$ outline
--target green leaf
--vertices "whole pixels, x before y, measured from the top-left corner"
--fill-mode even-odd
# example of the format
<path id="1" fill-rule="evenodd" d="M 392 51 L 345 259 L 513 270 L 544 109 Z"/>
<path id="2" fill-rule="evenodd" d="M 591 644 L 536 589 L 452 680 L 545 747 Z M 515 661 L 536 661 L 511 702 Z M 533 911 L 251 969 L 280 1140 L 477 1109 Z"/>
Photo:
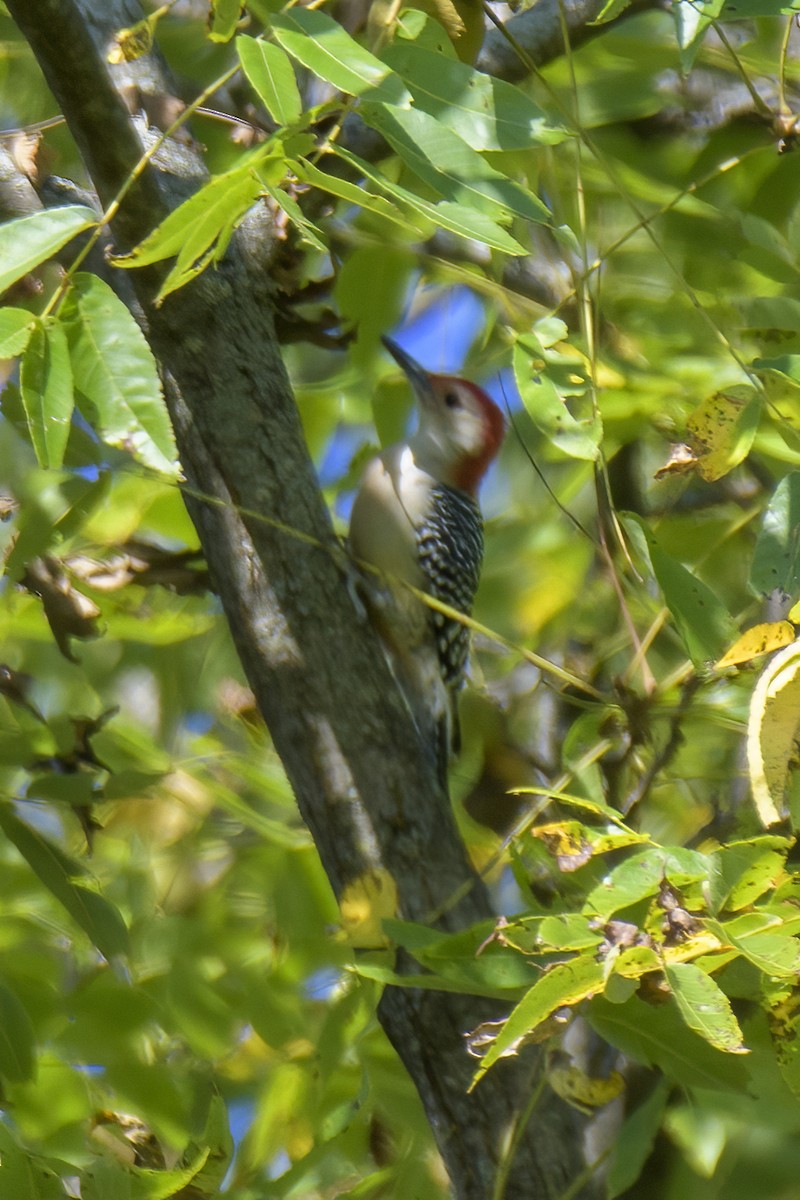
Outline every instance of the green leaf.
<path id="1" fill-rule="evenodd" d="M 630 946 L 623 948 L 615 947 L 606 959 L 607 968 L 613 967 L 613 973 L 608 976 L 605 992 L 606 997 L 616 1003 L 620 1002 L 616 995 L 612 995 L 609 989 L 609 984 L 619 992 L 619 987 L 615 981 L 620 979 L 629 982 L 635 982 L 648 973 L 658 970 L 659 962 L 656 952 L 652 946 Z M 626 1000 L 632 993 L 623 995 Z"/>
<path id="2" fill-rule="evenodd" d="M 338 1200 L 377 1200 L 389 1190 L 397 1177 L 394 1166 L 373 1171 L 363 1178 L 355 1186 L 340 1193 Z"/>
<path id="3" fill-rule="evenodd" d="M 395 918 L 384 918 L 383 923 L 384 931 L 391 940 L 399 946 L 409 951 L 416 957 L 421 952 L 452 940 L 451 936 L 433 929 L 428 926 Z M 484 936 L 491 932 L 490 927 Z M 454 935 L 458 937 L 464 935 Z"/>
<path id="4" fill-rule="evenodd" d="M 462 205 L 447 201 L 432 204 L 397 184 L 393 183 L 369 164 L 338 145 L 333 145 L 333 152 L 356 169 L 380 189 L 408 206 L 438 226 L 449 230 L 465 238 L 476 240 L 494 248 L 515 256 L 525 254 L 525 249 L 498 225 L 486 216 Z"/>
<path id="5" fill-rule="evenodd" d="M 781 331 L 800 332 L 800 300 L 785 296 L 743 298 L 738 306 L 742 314 L 742 328 L 764 331 Z"/>
<path id="6" fill-rule="evenodd" d="M 434 206 L 395 185 L 388 190 L 401 199 L 405 198 L 407 203 L 423 216 L 427 217 L 439 227 L 446 229 L 468 240 L 475 240 L 489 247 L 514 256 L 526 255 L 527 251 L 524 247 L 487 216 L 461 204 L 443 200 Z"/>
<path id="7" fill-rule="evenodd" d="M 754 358 L 752 365 L 760 375 L 768 372 L 772 372 L 789 380 L 796 390 L 800 382 L 800 355 L 787 353 L 782 355 L 768 358 Z"/>
<path id="8" fill-rule="evenodd" d="M 513 215 L 536 222 L 549 223 L 551 216 L 545 205 L 534 195 L 493 168 L 460 137 L 440 121 L 421 110 L 365 102 L 360 105 L 359 112 L 366 122 L 381 133 L 415 174 L 445 198 L 474 204 L 504 224 Z"/>
<path id="9" fill-rule="evenodd" d="M 289 850 L 308 847 L 312 844 L 310 836 L 305 826 L 295 825 L 269 816 L 243 799 L 237 790 L 225 787 L 217 777 L 213 783 L 216 804 L 236 817 L 245 827 L 254 831 L 263 839 Z M 115 786 L 120 781 L 120 773 L 116 772 L 104 789 L 105 797 L 112 798 Z M 118 795 L 134 795 L 138 792 L 135 776 L 132 787 L 126 791 L 119 790 Z M 153 782 L 161 777 L 154 775 Z"/>
<path id="10" fill-rule="evenodd" d="M 602 427 L 598 418 L 593 418 L 591 422 L 577 420 L 570 412 L 551 379 L 544 373 L 545 367 L 538 371 L 533 372 L 530 354 L 519 341 L 514 347 L 513 360 L 515 379 L 526 410 L 536 425 L 547 437 L 553 446 L 569 457 L 596 462 L 599 454 L 599 445 L 602 435 Z"/>
<path id="11" fill-rule="evenodd" d="M 81 1200 L 168 1200 L 181 1194 L 201 1171 L 209 1153 L 207 1147 L 185 1168 L 156 1170 L 126 1166 L 112 1159 L 99 1159 L 81 1175 Z M 198 1200 L 202 1193 L 196 1192 Z"/>
<path id="12" fill-rule="evenodd" d="M 644 1100 L 628 1114 L 614 1141 L 611 1159 L 606 1180 L 606 1200 L 613 1200 L 629 1190 L 639 1177 L 650 1154 L 662 1120 L 670 1090 L 669 1084 L 662 1079 Z"/>
<path id="13" fill-rule="evenodd" d="M 205 1160 L 192 1179 L 193 1190 L 198 1200 L 208 1199 L 213 1200 L 222 1184 L 234 1152 L 234 1142 L 230 1131 L 227 1106 L 221 1095 L 215 1091 L 211 1096 L 205 1125 L 197 1139 L 192 1142 L 183 1156 L 183 1161 L 196 1162 L 196 1157 L 205 1153 Z"/>
<path id="14" fill-rule="evenodd" d="M 234 34 L 243 10 L 243 0 L 211 0 L 212 8 L 212 23 L 208 35 L 210 40 L 214 42 L 228 42 Z"/>
<path id="15" fill-rule="evenodd" d="M 282 189 L 262 180 L 265 191 L 286 214 L 295 226 L 300 237 L 314 248 L 324 253 L 329 252 L 321 232 L 305 215 L 296 200 Z"/>
<path id="16" fill-rule="evenodd" d="M 591 956 L 579 956 L 571 961 L 550 967 L 511 1012 L 496 1039 L 491 1045 L 476 1072 L 472 1086 L 481 1078 L 492 1065 L 506 1053 L 513 1051 L 516 1044 L 534 1030 L 559 1007 L 574 1005 L 603 989 L 605 969 L 604 965 Z"/>
<path id="17" fill-rule="evenodd" d="M 405 91 L 400 81 L 392 76 L 391 69 L 358 43 L 333 19 L 319 10 L 296 7 L 270 17 L 270 25 L 276 39 L 291 56 L 318 76 L 340 91 L 355 96 L 381 85 L 381 97 L 397 103 L 402 102 Z"/>
<path id="18" fill-rule="evenodd" d="M 766 891 L 774 887 L 784 868 L 787 852 L 793 843 L 784 838 L 767 835 L 744 841 L 730 843 L 715 850 L 709 855 L 709 904 L 712 912 L 717 913 L 724 909 L 735 911 L 751 905 Z"/>
<path id="19" fill-rule="evenodd" d="M 275 123 L 280 126 L 289 125 L 299 120 L 303 110 L 302 103 L 293 68 L 287 55 L 278 45 L 242 35 L 235 41 L 241 64 L 245 74 Z"/>
<path id="20" fill-rule="evenodd" d="M 31 313 L 21 309 L 7 307 L 0 310 L 0 360 L 16 357 L 24 350 L 37 324 L 37 319 Z"/>
<path id="21" fill-rule="evenodd" d="M 702 666 L 717 660 L 738 635 L 738 628 L 728 612 L 709 587 L 695 576 L 684 566 L 661 549 L 654 535 L 644 522 L 640 522 L 646 538 L 652 567 L 668 608 L 680 633 L 688 653 L 695 665 Z"/>
<path id="22" fill-rule="evenodd" d="M 562 952 L 568 950 L 581 950 L 599 946 L 602 941 L 602 934 L 595 926 L 594 919 L 580 913 L 567 913 L 542 918 L 537 937 L 537 945 L 540 950 L 556 950 Z"/>
<path id="23" fill-rule="evenodd" d="M 545 350 L 550 348 L 567 339 L 568 333 L 568 327 L 562 319 L 554 316 L 541 317 L 533 326 L 533 332 L 539 345 Z"/>
<path id="24" fill-rule="evenodd" d="M 405 41 L 397 40 L 383 52 L 384 59 L 404 81 L 412 95 L 416 106 L 444 123 L 476 151 L 531 149 L 535 145 L 555 145 L 569 135 L 566 131 L 553 124 L 540 108 L 519 88 L 475 70 L 467 64 Z"/>
<path id="25" fill-rule="evenodd" d="M 40 881 L 57 899 L 107 959 L 127 952 L 128 944 L 127 930 L 118 911 L 102 896 L 72 882 L 72 876 L 83 873 L 83 868 L 70 859 L 56 846 L 18 818 L 8 803 L 0 805 L 0 828 L 21 854 Z"/>
<path id="26" fill-rule="evenodd" d="M 150 614 L 148 622 L 144 623 L 138 613 L 117 610 L 109 614 L 106 633 L 110 637 L 151 647 L 169 646 L 201 635 L 214 628 L 217 620 L 216 615 L 209 611 L 199 611 L 192 603 L 183 606 L 167 607 L 159 612 Z"/>
<path id="27" fill-rule="evenodd" d="M 719 1051 L 702 1038 L 687 1029 L 675 1006 L 667 1004 L 654 1006 L 634 997 L 622 1005 L 612 1004 L 602 997 L 596 997 L 586 1009 L 587 1020 L 600 1036 L 628 1056 L 647 1066 L 655 1066 L 683 1086 L 708 1089 L 728 1089 L 738 1093 L 747 1085 L 748 1075 L 742 1058 Z"/>
<path id="28" fill-rule="evenodd" d="M 399 973 L 391 968 L 359 959 L 354 961 L 349 970 L 360 977 L 378 982 L 385 985 L 419 989 L 466 995 L 476 995 L 494 999 L 503 999 L 507 1002 L 509 993 L 506 989 L 490 988 L 482 988 L 471 982 L 448 979 L 429 973 L 416 975 Z"/>
<path id="29" fill-rule="evenodd" d="M 90 209 L 83 206 L 67 206 L 60 208 L 46 209 L 28 216 L 0 225 L 0 294 L 8 289 L 10 285 L 47 260 L 79 233 L 97 225 L 97 215 Z"/>
<path id="30" fill-rule="evenodd" d="M 306 160 L 288 161 L 288 166 L 301 182 L 305 182 L 359 207 L 377 216 L 391 221 L 402 229 L 405 234 L 409 231 L 409 218 L 391 202 L 366 190 L 361 186 L 323 171 Z"/>
<path id="31" fill-rule="evenodd" d="M 66 335 L 63 327 L 56 319 L 49 317 L 36 323 L 21 363 L 20 372 L 20 393 L 30 437 L 40 466 L 50 469 L 58 468 L 62 463 L 70 429 L 70 421 L 74 405 L 73 378 Z"/>
<path id="32" fill-rule="evenodd" d="M 469 939 L 467 945 L 458 945 L 458 935 L 454 935 L 456 940 L 447 939 L 442 943 L 418 954 L 419 961 L 442 977 L 464 985 L 477 987 L 482 991 L 522 990 L 530 987 L 540 976 L 540 968 L 521 956 L 509 953 L 498 947 L 487 947 L 483 953 L 476 955 L 474 939 Z"/>
<path id="33" fill-rule="evenodd" d="M 680 1012 L 688 1027 L 717 1049 L 729 1053 L 746 1053 L 742 1033 L 728 999 L 711 977 L 694 963 L 676 963 L 664 966 L 664 974 L 673 994 Z"/>
<path id="34" fill-rule="evenodd" d="M 335 295 L 338 309 L 346 319 L 352 320 L 358 332 L 358 339 L 349 350 L 353 361 L 364 362 L 366 368 L 371 360 L 381 334 L 395 326 L 401 315 L 407 290 L 408 255 L 403 250 L 385 244 L 361 247 L 350 253 L 337 272 Z"/>
<path id="35" fill-rule="evenodd" d="M 664 1121 L 664 1131 L 669 1140 L 681 1154 L 685 1163 L 703 1180 L 710 1180 L 714 1177 L 724 1150 L 728 1149 L 733 1152 L 736 1137 L 731 1126 L 722 1118 L 722 1110 L 714 1104 L 715 1097 L 708 1106 L 702 1102 L 697 1107 L 688 1097 L 683 1104 L 673 1104 L 668 1108 Z"/>
<path id="36" fill-rule="evenodd" d="M 496 951 L 469 958 L 465 955 L 455 958 L 447 958 L 444 954 L 424 956 L 424 965 L 436 972 L 436 978 L 454 983 L 467 995 L 473 988 L 474 994 L 487 995 L 510 995 L 513 999 L 532 985 L 540 975 L 540 971 L 518 956 Z"/>
<path id="37" fill-rule="evenodd" d="M 790 243 L 772 222 L 752 212 L 746 212 L 742 215 L 740 223 L 742 232 L 748 243 L 754 247 L 760 252 L 781 260 L 787 265 L 796 266 L 796 259 Z"/>
<path id="38" fill-rule="evenodd" d="M 721 922 L 707 917 L 706 926 L 722 943 L 732 946 L 765 975 L 779 977 L 795 977 L 800 970 L 800 942 L 796 937 L 780 932 L 781 923 L 779 918 L 762 913 L 747 913 L 733 920 Z"/>
<path id="39" fill-rule="evenodd" d="M 783 0 L 726 0 L 721 13 L 721 19 L 729 21 L 736 21 L 753 18 L 768 17 L 776 17 L 780 15 L 792 15 L 800 12 L 800 6 L 797 2 L 787 3 Z"/>
<path id="40" fill-rule="evenodd" d="M 676 0 L 673 10 L 680 56 L 681 68 L 686 75 L 692 67 L 705 35 L 713 20 L 718 18 L 722 5 L 722 0 L 714 0 L 701 6 L 694 0 Z"/>
<path id="41" fill-rule="evenodd" d="M 64 307 L 64 320 L 67 331 L 78 405 L 86 418 L 109 445 L 128 450 L 137 460 L 157 471 L 174 476 L 177 472 L 175 444 L 154 358 L 142 332 L 128 309 L 105 282 L 95 275 L 80 273 L 75 276 Z"/>
<path id="42" fill-rule="evenodd" d="M 19 999 L 4 983 L 0 981 L 0 1075 L 12 1082 L 23 1082 L 31 1079 L 34 1074 L 34 1057 L 35 1035 L 28 1014 Z"/>
<path id="43" fill-rule="evenodd" d="M 170 1012 L 181 1031 L 181 1035 L 196 1053 L 214 1059 L 224 1052 L 224 1048 L 229 1041 L 235 1020 L 235 1013 L 230 1005 L 228 995 L 224 998 L 216 988 L 196 973 L 191 972 L 173 971 L 167 979 L 167 999 Z"/>
<path id="44" fill-rule="evenodd" d="M 535 786 L 514 788 L 515 794 L 524 795 L 546 796 L 558 801 L 566 806 L 572 807 L 593 814 L 611 822 L 624 832 L 633 834 L 620 817 L 619 812 L 607 804 L 569 793 Z M 599 727 L 609 714 L 599 714 L 599 719 L 588 723 L 592 731 L 597 734 Z M 585 740 L 585 730 L 579 732 L 578 743 Z"/>
<path id="45" fill-rule="evenodd" d="M 108 476 L 104 475 L 93 481 L 79 476 L 58 476 L 51 472 L 37 470 L 29 474 L 21 498 L 23 502 L 18 521 L 17 539 L 6 560 L 5 567 L 6 576 L 14 581 L 20 578 L 29 560 L 45 552 L 57 538 L 68 538 L 84 522 L 88 513 L 102 500 L 108 489 Z"/>
<path id="46" fill-rule="evenodd" d="M 800 1098 L 800 1023 L 798 1012 L 798 1003 L 800 995 L 796 986 L 789 988 L 784 980 L 770 986 L 770 981 L 764 981 L 763 991 L 768 1013 L 770 1039 L 775 1053 L 775 1057 L 783 1079 L 795 1098 Z"/>
<path id="47" fill-rule="evenodd" d="M 28 784 L 26 795 L 26 799 L 70 804 L 74 806 L 86 805 L 92 802 L 96 787 L 96 781 L 90 773 L 69 772 L 61 775 L 50 772 L 42 775 L 33 775 Z"/>
<path id="48" fill-rule="evenodd" d="M 792 472 L 784 477 L 775 490 L 765 511 L 755 546 L 749 580 L 750 587 L 758 595 L 767 596 L 777 590 L 788 596 L 797 596 L 800 592 L 800 472 Z"/>
<path id="49" fill-rule="evenodd" d="M 616 912 L 649 897 L 656 895 L 665 878 L 678 887 L 705 879 L 707 872 L 707 859 L 699 852 L 678 847 L 655 847 L 628 857 L 608 874 L 586 897 L 583 908 L 585 913 L 595 916 L 601 920 L 606 920 Z"/>
<path id="50" fill-rule="evenodd" d="M 60 1179 L 41 1157 L 23 1150 L 15 1141 L 6 1125 L 0 1123 L 0 1195 L 9 1200 L 65 1200 L 66 1194 Z"/>
<path id="51" fill-rule="evenodd" d="M 211 263 L 220 260 L 238 224 L 262 193 L 262 186 L 254 171 L 255 166 L 263 167 L 269 156 L 262 151 L 258 151 L 232 170 L 214 177 L 203 187 L 175 210 L 138 246 L 128 255 L 114 259 L 114 265 L 125 268 L 136 268 L 177 256 L 176 264 L 163 281 L 156 300 L 158 305 L 171 293 L 191 280 Z"/>
<path id="52" fill-rule="evenodd" d="M 601 11 L 595 19 L 589 22 L 589 25 L 599 25 L 616 18 L 630 6 L 633 0 L 607 0 Z"/>

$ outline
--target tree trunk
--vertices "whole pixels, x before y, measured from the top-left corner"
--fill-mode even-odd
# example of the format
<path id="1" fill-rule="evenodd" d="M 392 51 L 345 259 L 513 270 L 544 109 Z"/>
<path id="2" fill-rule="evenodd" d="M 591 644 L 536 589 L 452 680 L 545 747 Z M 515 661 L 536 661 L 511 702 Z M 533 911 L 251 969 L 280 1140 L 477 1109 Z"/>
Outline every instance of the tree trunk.
<path id="1" fill-rule="evenodd" d="M 186 480 L 185 496 L 242 662 L 337 897 L 364 874 L 380 872 L 394 878 L 401 917 L 422 922 L 460 889 L 463 897 L 439 920 L 439 928 L 458 929 L 492 915 L 488 898 L 465 856 L 448 799 L 437 783 L 372 630 L 360 621 L 343 578 L 341 559 L 308 453 L 274 330 L 268 275 L 272 239 L 269 213 L 255 208 L 238 232 L 224 261 L 155 307 L 158 273 L 150 269 L 130 272 L 142 321 L 163 375 Z M 540 1063 L 537 1052 L 497 1065 L 470 1096 L 466 1091 L 474 1066 L 464 1051 L 463 1034 L 496 1013 L 491 1001 L 390 987 L 380 1006 L 380 1021 L 418 1088 L 458 1198 L 484 1200 L 493 1195 L 494 1175 L 532 1090 Z M 140 20 L 142 13 L 128 0 L 7 0 L 12 16 L 28 40 L 77 142 L 103 206 L 111 203 L 141 156 L 144 133 L 131 118 L 117 88 L 132 81 L 143 92 L 161 87 L 160 65 L 153 57 L 123 66 L 112 80 L 103 49 L 112 31 Z M 519 1136 L 503 1196 L 547 1200 L 561 1196 L 582 1169 L 580 1117 L 545 1090 L 533 1118 Z M 140 173 L 110 225 L 118 249 L 126 250 L 144 235 L 201 180 L 205 171 L 192 150 L 183 145 L 167 147 Z"/>

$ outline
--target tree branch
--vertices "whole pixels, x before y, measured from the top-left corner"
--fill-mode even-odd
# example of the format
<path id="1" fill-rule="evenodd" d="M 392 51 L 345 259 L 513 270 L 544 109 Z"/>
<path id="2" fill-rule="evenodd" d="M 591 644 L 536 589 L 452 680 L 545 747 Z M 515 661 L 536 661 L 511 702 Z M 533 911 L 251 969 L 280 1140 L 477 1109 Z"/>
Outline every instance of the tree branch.
<path id="1" fill-rule="evenodd" d="M 605 31 L 606 25 L 592 26 L 593 22 L 605 6 L 605 0 L 539 0 L 534 6 L 504 23 L 505 34 L 499 27 L 490 31 L 485 39 L 476 64 L 479 70 L 510 82 L 519 82 L 530 74 L 530 68 L 517 52 L 514 43 L 522 49 L 529 60 L 537 66 L 542 66 L 563 54 L 565 49 L 562 22 L 562 16 L 573 48 Z M 645 9 L 661 7 L 659 0 L 635 0 L 626 10 L 622 19 Z"/>

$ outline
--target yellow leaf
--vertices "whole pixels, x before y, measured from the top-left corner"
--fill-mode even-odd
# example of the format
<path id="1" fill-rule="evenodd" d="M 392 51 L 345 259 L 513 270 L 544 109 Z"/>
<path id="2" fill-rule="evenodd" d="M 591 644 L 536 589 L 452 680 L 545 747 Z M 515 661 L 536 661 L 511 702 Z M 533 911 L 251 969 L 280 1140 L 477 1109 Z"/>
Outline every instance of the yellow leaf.
<path id="1" fill-rule="evenodd" d="M 116 35 L 107 55 L 107 61 L 114 65 L 133 61 L 150 52 L 153 44 L 153 33 L 155 21 L 153 15 L 140 21 L 130 27 L 120 30 Z"/>
<path id="2" fill-rule="evenodd" d="M 760 415 L 761 399 L 751 386 L 736 386 L 707 398 L 693 412 L 687 420 L 688 441 L 697 458 L 697 471 L 704 480 L 711 482 L 722 477 L 745 458 L 751 446 Z"/>
<path id="3" fill-rule="evenodd" d="M 462 36 L 465 31 L 465 26 L 456 6 L 451 0 L 430 0 L 430 4 L 422 5 L 426 9 L 430 8 L 447 32 L 451 41 L 455 41 Z"/>
<path id="4" fill-rule="evenodd" d="M 720 670 L 736 665 L 748 662 L 766 653 L 771 653 L 791 644 L 795 638 L 795 632 L 792 624 L 785 620 L 754 625 L 743 633 L 715 665 L 715 669 Z"/>
<path id="5" fill-rule="evenodd" d="M 747 746 L 748 763 L 754 802 L 761 821 L 767 827 L 781 821 L 786 814 L 791 795 L 792 773 L 798 759 L 797 741 L 800 728 L 800 642 L 796 641 L 773 657 L 757 682 L 751 702 L 748 725 Z"/>
<path id="6" fill-rule="evenodd" d="M 383 919 L 395 916 L 397 908 L 397 893 L 395 881 L 386 870 L 376 870 L 362 875 L 346 886 L 340 901 L 340 908 L 343 930 L 349 944 L 358 949 L 374 949 L 386 946 L 389 942 L 381 927 Z"/>
<path id="7" fill-rule="evenodd" d="M 613 388 L 621 389 L 625 387 L 626 381 L 623 374 L 608 364 L 598 362 L 596 370 L 595 379 L 596 386 L 600 390 L 607 390 Z"/>
<path id="8" fill-rule="evenodd" d="M 532 835 L 543 843 L 547 849 L 556 859 L 560 870 L 569 872 L 576 870 L 592 857 L 592 848 L 581 835 L 580 823 L 567 821 L 534 827 L 530 830 Z"/>
<path id="9" fill-rule="evenodd" d="M 407 7 L 417 8 L 434 17 L 444 29 L 457 55 L 463 62 L 473 63 L 483 42 L 485 32 L 483 7 L 479 0 L 414 0 Z"/>
<path id="10" fill-rule="evenodd" d="M 593 1077 L 589 1075 L 568 1059 L 564 1052 L 555 1052 L 548 1066 L 547 1079 L 550 1087 L 569 1104 L 585 1113 L 589 1113 L 605 1105 L 620 1095 L 625 1090 L 625 1083 L 621 1074 L 612 1069 L 606 1077 Z"/>

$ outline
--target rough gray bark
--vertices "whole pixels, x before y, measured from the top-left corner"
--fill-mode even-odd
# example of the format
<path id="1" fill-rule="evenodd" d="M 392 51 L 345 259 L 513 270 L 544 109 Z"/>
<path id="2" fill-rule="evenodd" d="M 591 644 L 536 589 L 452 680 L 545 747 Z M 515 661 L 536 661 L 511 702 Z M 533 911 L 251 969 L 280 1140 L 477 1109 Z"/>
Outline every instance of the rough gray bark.
<path id="1" fill-rule="evenodd" d="M 564 53 L 564 29 L 573 48 L 602 32 L 605 27 L 591 25 L 605 7 L 605 0 L 537 0 L 534 6 L 504 23 L 508 36 L 497 27 L 489 33 L 480 52 L 476 65 L 480 70 L 512 82 L 520 81 L 530 74 L 529 62 L 539 67 Z M 648 8 L 661 7 L 661 0 L 634 0 L 624 12 L 624 17 Z M 516 47 L 523 51 L 522 57 Z"/>
<path id="2" fill-rule="evenodd" d="M 507 21 L 504 26 L 508 33 L 508 37 L 498 28 L 493 29 L 486 38 L 477 60 L 477 65 L 481 71 L 515 82 L 528 77 L 530 70 L 515 48 L 514 43 L 522 49 L 533 64 L 540 66 L 564 53 L 563 29 L 565 24 L 572 44 L 577 45 L 596 32 L 590 24 L 599 14 L 605 6 L 604 0 L 538 0 L 535 6 Z"/>
<path id="3" fill-rule="evenodd" d="M 460 887 L 465 895 L 439 922 L 452 930 L 491 916 L 489 901 L 465 857 L 451 809 L 421 746 L 371 629 L 361 624 L 345 584 L 327 512 L 322 501 L 275 336 L 267 277 L 271 240 L 270 217 L 264 208 L 245 221 L 224 262 L 155 307 L 156 271 L 130 273 L 150 341 L 163 373 L 186 478 L 186 499 L 243 664 L 336 894 L 367 872 L 387 871 L 397 884 L 401 916 L 422 922 Z M 536 1078 L 537 1054 L 498 1065 L 469 1097 L 465 1090 L 472 1072 L 461 1035 L 496 1012 L 484 999 L 388 988 L 380 1008 L 381 1021 L 419 1090 L 456 1193 L 463 1200 L 487 1200 L 499 1159 Z M 110 203 L 141 154 L 141 140 L 99 50 L 111 29 L 131 24 L 142 14 L 127 0 L 7 0 L 12 15 L 31 46 L 82 153 L 102 204 Z M 506 1200 L 555 1200 L 582 1171 L 579 1117 L 548 1095 L 520 1140 L 504 1193 Z M 179 174 L 170 176 L 168 157 L 145 169 L 111 225 L 120 250 L 140 239 L 186 193 L 186 147 L 181 148 Z M 188 172 L 199 178 L 203 165 L 194 162 Z"/>

